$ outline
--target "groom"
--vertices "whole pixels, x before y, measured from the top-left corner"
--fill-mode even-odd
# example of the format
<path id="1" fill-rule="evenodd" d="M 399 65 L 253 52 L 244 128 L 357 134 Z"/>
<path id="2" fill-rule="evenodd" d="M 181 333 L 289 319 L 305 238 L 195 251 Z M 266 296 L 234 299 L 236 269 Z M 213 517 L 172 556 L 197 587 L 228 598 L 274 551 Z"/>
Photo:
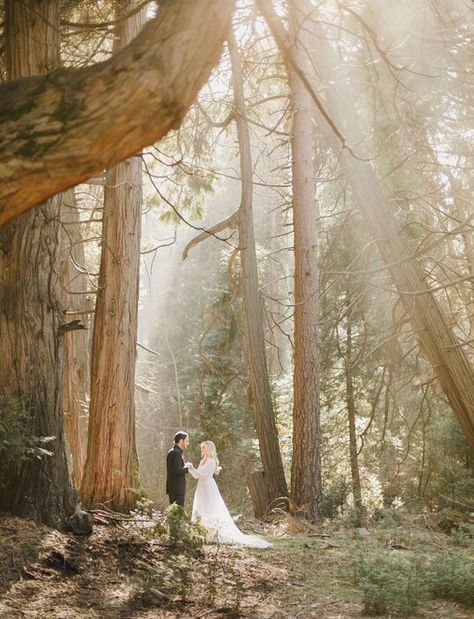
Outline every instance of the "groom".
<path id="1" fill-rule="evenodd" d="M 174 438 L 174 447 L 168 452 L 166 461 L 167 467 L 166 493 L 169 497 L 170 504 L 175 503 L 183 507 L 185 498 L 186 484 L 185 474 L 189 472 L 186 466 L 185 468 L 184 460 L 182 456 L 183 451 L 188 446 L 189 442 L 188 434 L 182 431 L 178 431 Z"/>

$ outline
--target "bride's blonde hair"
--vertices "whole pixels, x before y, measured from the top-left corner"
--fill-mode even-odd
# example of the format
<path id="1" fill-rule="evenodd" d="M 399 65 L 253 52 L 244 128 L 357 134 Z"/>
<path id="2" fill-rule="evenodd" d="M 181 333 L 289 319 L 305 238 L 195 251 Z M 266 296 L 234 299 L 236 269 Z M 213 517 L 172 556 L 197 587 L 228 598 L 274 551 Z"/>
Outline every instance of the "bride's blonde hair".
<path id="1" fill-rule="evenodd" d="M 217 455 L 216 447 L 213 441 L 207 440 L 202 442 L 201 442 L 200 446 L 206 448 L 210 457 L 215 460 L 216 464 L 215 470 L 214 473 L 216 475 L 220 473 L 221 469 Z"/>

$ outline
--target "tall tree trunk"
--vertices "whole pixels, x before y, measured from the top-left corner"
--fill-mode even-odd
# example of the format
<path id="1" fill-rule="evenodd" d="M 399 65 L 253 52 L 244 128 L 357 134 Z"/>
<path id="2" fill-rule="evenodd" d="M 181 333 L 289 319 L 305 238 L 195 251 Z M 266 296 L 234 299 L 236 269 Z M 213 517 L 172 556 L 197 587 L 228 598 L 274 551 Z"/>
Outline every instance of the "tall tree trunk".
<path id="1" fill-rule="evenodd" d="M 411 324 L 426 357 L 430 363 L 442 389 L 457 417 L 469 445 L 474 450 L 474 371 L 427 281 L 424 272 L 413 255 L 408 241 L 392 215 L 373 167 L 364 157 L 363 138 L 354 110 L 342 89 L 340 76 L 336 71 L 338 64 L 337 58 L 328 41 L 321 24 L 312 21 L 312 32 L 311 55 L 315 69 L 325 85 L 324 107 L 316 94 L 309 79 L 299 67 L 288 45 L 286 32 L 268 0 L 257 1 L 289 65 L 305 78 L 305 84 L 320 107 L 319 122 L 330 144 L 335 145 L 339 153 L 339 159 L 371 234 L 376 241 L 380 252 L 410 318 Z M 305 14 L 311 14 L 311 8 L 306 5 Z M 339 127 L 344 127 L 346 136 L 342 135 Z"/>
<path id="2" fill-rule="evenodd" d="M 352 348 L 352 312 L 350 302 L 349 292 L 346 290 L 346 346 L 344 364 L 345 362 L 346 396 L 346 402 L 348 418 L 350 463 L 352 486 L 354 505 L 356 519 L 355 526 L 362 526 L 365 522 L 365 517 L 363 505 L 358 458 L 356 427 L 356 412 L 354 396 Z"/>
<path id="3" fill-rule="evenodd" d="M 134 489 L 138 474 L 138 462 L 135 444 L 135 406 L 134 402 L 140 255 L 140 243 L 142 196 L 142 166 L 140 157 L 134 157 L 117 165 L 108 172 L 104 199 L 101 264 L 93 336 L 91 378 L 91 394 L 87 457 L 81 492 L 84 504 L 104 503 L 117 509 L 128 510 L 134 506 Z M 121 21 L 116 40 L 121 48 L 137 34 L 142 26 L 144 15 L 142 11 L 132 17 Z M 138 4 L 138 0 L 126 0 L 117 3 L 117 20 Z"/>
<path id="4" fill-rule="evenodd" d="M 64 376 L 62 394 L 62 406 L 64 413 L 64 425 L 72 460 L 72 480 L 75 488 L 79 490 L 84 469 L 86 428 L 84 412 L 89 393 L 89 339 L 88 332 L 84 330 L 74 330 L 64 333 Z M 61 241 L 63 266 L 62 279 L 66 309 L 66 317 L 68 321 L 79 320 L 87 329 L 89 325 L 88 315 L 90 303 L 87 296 L 87 291 L 89 284 L 85 269 L 85 260 L 81 229 L 81 222 L 76 202 L 74 190 L 67 190 L 63 195 L 61 220 L 63 233 Z"/>
<path id="5" fill-rule="evenodd" d="M 32 518 L 53 526 L 59 526 L 72 509 L 72 496 L 66 458 L 60 397 L 63 365 L 61 326 L 63 322 L 60 279 L 59 230 L 61 196 L 55 196 L 44 205 L 19 217 L 16 221 L 0 230 L 0 395 L 18 402 L 25 408 L 27 418 L 25 430 L 33 436 L 53 438 L 43 446 L 51 455 L 35 456 L 25 462 L 16 462 L 8 457 L 0 469 L 0 510 Z M 48 72 L 59 65 L 59 6 L 57 0 L 30 3 L 8 0 L 5 5 L 5 39 L 9 79 Z"/>
<path id="6" fill-rule="evenodd" d="M 232 32 L 228 38 L 231 58 L 236 119 L 240 156 L 241 180 L 241 200 L 238 216 L 239 242 L 242 274 L 242 293 L 245 312 L 247 347 L 250 373 L 252 408 L 264 472 L 264 478 L 270 502 L 282 497 L 286 497 L 288 493 L 281 456 L 269 381 L 264 336 L 264 313 L 262 300 L 258 290 L 258 278 L 253 215 L 253 190 L 251 154 L 249 130 L 245 114 L 243 84 L 239 54 Z"/>
<path id="7" fill-rule="evenodd" d="M 320 424 L 320 382 L 319 378 L 320 358 L 319 333 L 319 277 L 317 247 L 317 215 L 315 201 L 315 181 L 313 125 L 314 115 L 314 103 L 296 72 L 289 70 L 290 95 L 292 110 L 291 148 L 292 152 L 292 202 L 295 264 L 294 356 L 293 454 L 291 476 L 291 507 L 293 513 L 300 512 L 309 520 L 315 522 L 321 520 L 321 447 Z M 292 48 L 299 66 L 307 70 L 309 62 L 306 52 L 308 36 L 306 32 L 307 25 L 297 3 L 290 3 L 289 8 Z"/>

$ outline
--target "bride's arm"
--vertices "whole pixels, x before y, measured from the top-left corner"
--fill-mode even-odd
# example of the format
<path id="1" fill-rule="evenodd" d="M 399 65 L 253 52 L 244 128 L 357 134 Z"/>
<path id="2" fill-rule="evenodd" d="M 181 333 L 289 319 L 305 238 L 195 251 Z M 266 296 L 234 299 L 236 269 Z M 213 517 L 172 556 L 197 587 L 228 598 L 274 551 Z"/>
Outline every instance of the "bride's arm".
<path id="1" fill-rule="evenodd" d="M 215 461 L 212 459 L 208 459 L 205 463 L 200 465 L 198 469 L 194 468 L 192 465 L 188 468 L 190 474 L 196 479 L 207 477 L 212 477 L 215 470 Z"/>

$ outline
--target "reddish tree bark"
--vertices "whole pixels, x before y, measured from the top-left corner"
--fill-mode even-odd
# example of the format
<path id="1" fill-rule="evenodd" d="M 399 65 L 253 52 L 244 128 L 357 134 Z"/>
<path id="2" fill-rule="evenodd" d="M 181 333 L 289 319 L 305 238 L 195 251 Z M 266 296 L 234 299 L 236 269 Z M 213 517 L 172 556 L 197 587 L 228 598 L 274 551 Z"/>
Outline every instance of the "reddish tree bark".
<path id="1" fill-rule="evenodd" d="M 36 454 L 25 461 L 18 461 L 7 455 L 0 468 L 0 510 L 35 519 L 54 526 L 59 526 L 72 509 L 73 505 L 65 452 L 62 412 L 60 406 L 63 361 L 61 328 L 64 321 L 61 288 L 61 275 L 59 249 L 59 227 L 62 196 L 58 195 L 33 211 L 26 213 L 11 224 L 2 228 L 0 234 L 0 395 L 20 404 L 26 414 L 24 434 L 36 437 L 51 437 L 51 441 L 42 445 L 52 455 Z M 21 2 L 10 0 L 5 4 L 6 16 L 5 38 L 9 77 L 13 79 L 25 75 L 33 75 L 48 71 L 59 64 L 59 4 L 57 0 L 45 0 L 40 3 Z"/>
<path id="2" fill-rule="evenodd" d="M 87 506 L 102 502 L 121 511 L 133 508 L 135 497 L 134 490 L 138 477 L 138 462 L 135 443 L 135 368 L 137 333 L 142 197 L 142 163 L 140 157 L 133 157 L 117 165 L 107 173 L 104 201 L 100 274 L 93 333 L 91 379 L 91 394 L 87 457 L 81 491 L 82 499 Z M 139 4 L 139 0 L 125 0 L 117 4 L 116 19 L 121 20 L 117 29 L 115 43 L 117 48 L 123 47 L 143 28 L 144 12 L 140 12 L 127 19 L 122 18 Z"/>
<path id="3" fill-rule="evenodd" d="M 147 24 L 140 35 L 108 61 L 80 69 L 61 69 L 42 77 L 31 77 L 0 85 L 0 157 L 4 163 L 0 168 L 0 226 L 50 196 L 102 172 L 164 136 L 170 129 L 178 126 L 219 59 L 230 21 L 234 0 L 179 0 L 160 3 L 158 16 Z"/>
<path id="4" fill-rule="evenodd" d="M 302 513 L 309 521 L 321 521 L 321 502 L 322 498 L 321 479 L 320 392 L 319 370 L 320 366 L 319 327 L 319 275 L 317 249 L 317 212 L 315 198 L 314 138 L 313 134 L 314 104 L 301 79 L 290 68 L 289 73 L 290 95 L 292 110 L 291 144 L 292 154 L 292 199 L 295 269 L 294 352 L 293 455 L 292 459 L 290 504 L 293 513 Z M 307 69 L 310 62 L 306 52 L 308 35 L 304 13 L 297 2 L 289 4 L 292 45 L 292 49 L 299 65 Z"/>
<path id="5" fill-rule="evenodd" d="M 62 407 L 64 414 L 64 426 L 72 462 L 72 479 L 75 489 L 80 488 L 84 468 L 86 436 L 85 408 L 89 393 L 89 366 L 90 362 L 89 347 L 88 314 L 91 304 L 86 295 L 89 283 L 85 268 L 84 246 L 82 240 L 80 218 L 76 202 L 74 190 L 70 189 L 62 194 L 61 222 L 62 226 L 61 242 L 62 264 L 62 282 L 64 301 L 66 308 L 65 320 L 70 321 L 78 320 L 86 329 L 75 329 L 64 334 L 64 374 L 62 392 Z"/>

